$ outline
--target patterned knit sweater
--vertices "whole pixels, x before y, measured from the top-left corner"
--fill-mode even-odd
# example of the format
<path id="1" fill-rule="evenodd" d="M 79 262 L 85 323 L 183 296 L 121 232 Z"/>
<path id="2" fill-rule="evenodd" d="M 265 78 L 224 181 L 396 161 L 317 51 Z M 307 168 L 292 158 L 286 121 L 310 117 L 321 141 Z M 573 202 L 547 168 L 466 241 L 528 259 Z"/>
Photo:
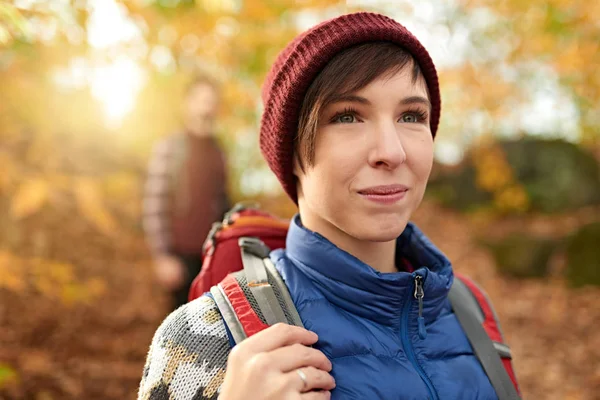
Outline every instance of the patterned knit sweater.
<path id="1" fill-rule="evenodd" d="M 149 352 L 138 394 L 138 400 L 216 400 L 224 379 L 227 359 L 230 349 L 230 344 L 222 318 L 212 298 L 203 296 L 177 309 L 169 315 L 155 333 Z"/>

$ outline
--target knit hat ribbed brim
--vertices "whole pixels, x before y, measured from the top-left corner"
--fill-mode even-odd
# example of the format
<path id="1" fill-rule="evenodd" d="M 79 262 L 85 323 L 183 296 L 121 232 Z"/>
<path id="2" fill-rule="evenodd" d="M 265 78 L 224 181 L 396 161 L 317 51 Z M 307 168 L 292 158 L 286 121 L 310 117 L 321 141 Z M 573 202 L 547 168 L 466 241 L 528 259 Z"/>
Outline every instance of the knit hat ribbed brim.
<path id="1" fill-rule="evenodd" d="M 397 44 L 411 54 L 419 65 L 428 87 L 432 107 L 430 121 L 431 132 L 435 138 L 440 118 L 441 102 L 437 73 L 432 60 L 427 51 L 418 40 L 401 24 L 381 14 L 362 12 L 341 16 L 324 22 L 297 36 L 278 56 L 265 80 L 262 92 L 264 108 L 260 131 L 260 149 L 267 163 L 281 183 L 284 189 L 293 201 L 297 203 L 296 185 L 293 173 L 293 153 L 294 139 L 297 134 L 300 111 L 304 97 L 310 85 L 319 73 L 334 56 L 344 50 L 359 44 L 377 41 L 387 41 Z"/>

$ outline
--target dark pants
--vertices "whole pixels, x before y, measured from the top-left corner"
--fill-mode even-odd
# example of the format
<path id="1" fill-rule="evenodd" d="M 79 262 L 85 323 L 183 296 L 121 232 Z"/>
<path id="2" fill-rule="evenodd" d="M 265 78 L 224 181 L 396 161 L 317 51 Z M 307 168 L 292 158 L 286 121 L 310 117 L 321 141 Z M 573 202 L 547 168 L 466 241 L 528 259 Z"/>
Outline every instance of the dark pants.
<path id="1" fill-rule="evenodd" d="M 183 286 L 179 289 L 171 293 L 173 310 L 188 302 L 188 295 L 192 282 L 199 273 L 202 265 L 202 256 L 198 254 L 176 254 L 177 258 L 181 261 L 185 269 L 185 277 Z"/>

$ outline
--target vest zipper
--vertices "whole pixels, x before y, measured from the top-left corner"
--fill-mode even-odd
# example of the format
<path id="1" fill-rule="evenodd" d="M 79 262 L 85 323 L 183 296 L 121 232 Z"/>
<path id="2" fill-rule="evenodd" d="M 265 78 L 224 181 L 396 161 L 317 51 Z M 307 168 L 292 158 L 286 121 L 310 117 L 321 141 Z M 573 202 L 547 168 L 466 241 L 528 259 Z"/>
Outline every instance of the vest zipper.
<path id="1" fill-rule="evenodd" d="M 423 277 L 413 272 L 414 282 L 415 282 L 414 293 L 409 290 L 408 293 L 403 310 L 403 314 L 401 332 L 401 338 L 403 346 L 409 360 L 427 387 L 429 394 L 429 399 L 434 400 L 440 400 L 431 382 L 418 362 L 409 336 L 409 321 L 410 311 L 412 304 L 411 297 L 415 297 L 417 299 L 419 307 L 419 315 L 418 319 L 419 329 L 419 336 L 425 335 L 424 319 L 422 315 L 423 299 L 424 295 L 423 284 Z"/>
<path id="2" fill-rule="evenodd" d="M 423 278 L 418 275 L 415 278 L 415 287 L 414 296 L 416 300 L 417 298 L 418 304 L 418 331 L 420 339 L 425 339 L 427 335 L 423 314 L 423 300 L 424 296 L 423 283 Z"/>

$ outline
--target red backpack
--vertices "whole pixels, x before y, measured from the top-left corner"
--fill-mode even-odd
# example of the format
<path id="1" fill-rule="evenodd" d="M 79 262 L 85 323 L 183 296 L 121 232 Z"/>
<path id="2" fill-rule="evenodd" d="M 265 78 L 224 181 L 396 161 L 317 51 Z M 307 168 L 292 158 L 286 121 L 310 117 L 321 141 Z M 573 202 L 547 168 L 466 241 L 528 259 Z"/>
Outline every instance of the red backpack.
<path id="1" fill-rule="evenodd" d="M 192 284 L 189 295 L 190 301 L 210 291 L 236 344 L 275 323 L 281 322 L 303 326 L 286 286 L 268 256 L 271 249 L 284 248 L 289 222 L 275 217 L 255 207 L 239 204 L 226 214 L 222 222 L 215 223 L 203 247 L 204 260 L 201 271 Z M 504 341 L 497 316 L 485 292 L 467 277 L 455 273 L 455 279 L 448 298 L 457 317 L 500 400 L 519 400 L 519 390 L 512 364 L 510 350 Z"/>

